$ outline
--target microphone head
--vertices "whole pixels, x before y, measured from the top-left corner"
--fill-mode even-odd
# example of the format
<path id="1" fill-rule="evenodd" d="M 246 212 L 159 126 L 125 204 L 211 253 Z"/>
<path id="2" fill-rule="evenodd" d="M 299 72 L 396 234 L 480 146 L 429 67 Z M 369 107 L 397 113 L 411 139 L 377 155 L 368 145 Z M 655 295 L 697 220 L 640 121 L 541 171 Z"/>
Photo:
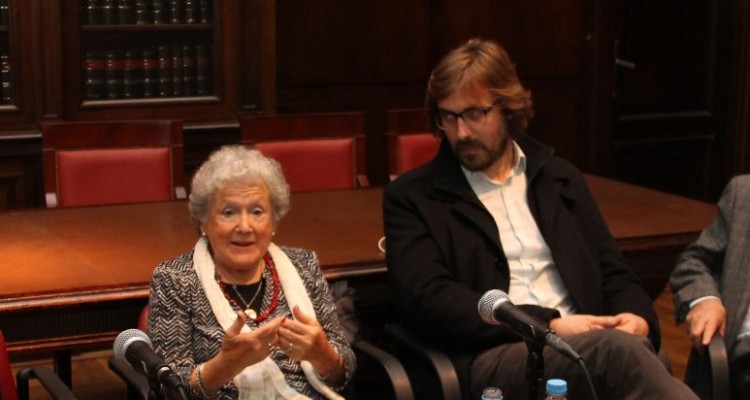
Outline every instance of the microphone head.
<path id="1" fill-rule="evenodd" d="M 502 303 L 506 302 L 510 303 L 510 300 L 508 296 L 504 291 L 498 289 L 494 289 L 486 292 L 480 299 L 478 303 L 478 311 L 482 320 L 489 324 L 497 325 L 501 323 L 495 317 L 495 311 Z"/>
<path id="2" fill-rule="evenodd" d="M 133 343 L 141 341 L 146 343 L 149 347 L 153 347 L 151 341 L 148 335 L 144 332 L 138 329 L 129 329 L 119 333 L 114 342 L 113 347 L 114 355 L 117 360 L 124 361 L 125 359 L 125 355 L 129 346 Z"/>

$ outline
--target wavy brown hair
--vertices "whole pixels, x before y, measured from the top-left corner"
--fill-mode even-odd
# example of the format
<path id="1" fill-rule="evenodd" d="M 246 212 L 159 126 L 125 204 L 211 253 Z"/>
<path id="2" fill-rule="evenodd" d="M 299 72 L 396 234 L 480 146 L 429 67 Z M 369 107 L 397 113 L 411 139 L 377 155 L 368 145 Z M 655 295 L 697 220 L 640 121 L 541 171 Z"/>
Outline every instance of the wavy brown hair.
<path id="1" fill-rule="evenodd" d="M 531 92 L 522 86 L 516 71 L 515 66 L 505 50 L 497 42 L 476 38 L 469 40 L 446 55 L 433 70 L 428 82 L 425 99 L 433 129 L 439 131 L 435 123 L 438 101 L 447 97 L 457 89 L 468 94 L 478 89 L 488 88 L 495 98 L 494 103 L 499 105 L 506 118 L 509 131 L 513 136 L 518 136 L 525 131 L 534 112 Z"/>

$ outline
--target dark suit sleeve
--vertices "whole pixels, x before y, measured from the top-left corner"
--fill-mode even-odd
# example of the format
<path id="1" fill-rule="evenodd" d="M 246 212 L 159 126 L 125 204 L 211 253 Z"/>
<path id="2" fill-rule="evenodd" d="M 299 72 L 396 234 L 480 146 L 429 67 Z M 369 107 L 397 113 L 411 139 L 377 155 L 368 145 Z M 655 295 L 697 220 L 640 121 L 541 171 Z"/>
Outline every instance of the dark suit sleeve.
<path id="1" fill-rule="evenodd" d="M 698 239 L 689 245 L 683 253 L 678 258 L 677 264 L 670 277 L 670 283 L 674 296 L 676 322 L 683 322 L 689 310 L 689 303 L 700 297 L 707 296 L 716 296 L 721 298 L 719 285 L 715 277 L 721 275 L 724 263 L 724 259 L 729 239 L 729 230 L 736 197 L 735 186 L 738 180 L 733 180 L 725 189 L 718 204 L 719 212 L 709 225 L 701 233 Z"/>
<path id="2" fill-rule="evenodd" d="M 657 316 L 651 299 L 646 292 L 639 278 L 626 263 L 581 173 L 572 173 L 569 188 L 574 205 L 569 208 L 583 237 L 583 242 L 590 247 L 589 253 L 594 257 L 594 267 L 599 270 L 581 270 L 587 266 L 582 262 L 572 268 L 585 276 L 575 281 L 587 283 L 588 289 L 576 286 L 570 278 L 565 282 L 575 297 L 586 300 L 577 301 L 582 313 L 612 315 L 623 313 L 633 313 L 645 319 L 649 326 L 649 337 L 656 350 L 660 345 L 660 330 Z M 600 282 L 588 282 L 589 277 L 600 276 Z M 563 265 L 563 260 L 556 260 L 560 269 L 571 268 Z M 592 288 L 600 285 L 601 291 Z"/>

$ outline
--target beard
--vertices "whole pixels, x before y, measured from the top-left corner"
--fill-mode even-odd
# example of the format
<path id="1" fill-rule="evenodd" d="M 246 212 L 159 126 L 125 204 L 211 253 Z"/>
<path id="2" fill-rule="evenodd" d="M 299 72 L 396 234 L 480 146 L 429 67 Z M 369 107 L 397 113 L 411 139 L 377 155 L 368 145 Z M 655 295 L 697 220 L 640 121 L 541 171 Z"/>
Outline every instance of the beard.
<path id="1" fill-rule="evenodd" d="M 485 171 L 487 169 L 503 157 L 510 145 L 510 138 L 505 131 L 500 133 L 491 140 L 484 141 L 479 138 L 474 136 L 458 141 L 453 144 L 453 149 L 462 166 L 473 172 Z"/>

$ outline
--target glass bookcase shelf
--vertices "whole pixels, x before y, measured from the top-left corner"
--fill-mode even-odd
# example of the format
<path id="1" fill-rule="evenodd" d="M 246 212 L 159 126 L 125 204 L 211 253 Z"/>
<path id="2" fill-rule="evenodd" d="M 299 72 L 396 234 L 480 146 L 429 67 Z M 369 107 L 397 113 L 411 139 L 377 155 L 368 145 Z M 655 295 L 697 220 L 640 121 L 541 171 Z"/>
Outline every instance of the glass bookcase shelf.
<path id="1" fill-rule="evenodd" d="M 82 106 L 91 107 L 121 104 L 136 100 L 148 104 L 150 99 L 191 102 L 197 99 L 209 100 L 215 97 L 213 50 L 215 41 L 215 28 L 212 23 L 213 1 L 207 0 L 81 0 L 81 72 Z"/>
<path id="2" fill-rule="evenodd" d="M 189 31 L 213 31 L 213 24 L 186 24 L 152 25 L 140 25 L 132 24 L 130 25 L 85 25 L 81 26 L 81 31 L 86 32 L 108 32 L 112 31 L 131 32 L 148 32 L 171 31 L 178 31 L 182 32 Z"/>

